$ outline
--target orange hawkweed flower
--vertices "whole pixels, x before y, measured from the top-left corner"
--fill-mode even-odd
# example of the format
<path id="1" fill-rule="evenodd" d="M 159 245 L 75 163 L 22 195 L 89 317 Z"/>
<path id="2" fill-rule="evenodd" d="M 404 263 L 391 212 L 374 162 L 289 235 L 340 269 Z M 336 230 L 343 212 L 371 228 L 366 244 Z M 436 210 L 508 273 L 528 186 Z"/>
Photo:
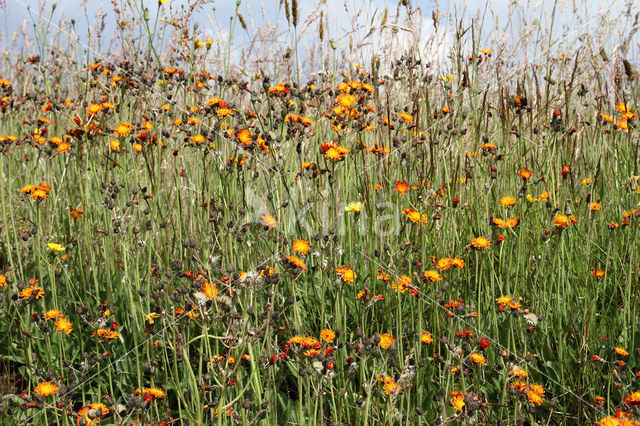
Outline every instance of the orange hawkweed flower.
<path id="1" fill-rule="evenodd" d="M 287 94 L 290 92 L 290 88 L 286 86 L 283 84 L 279 84 L 277 85 L 269 88 L 268 91 L 271 94 Z"/>
<path id="2" fill-rule="evenodd" d="M 338 268 L 337 267 L 336 273 L 341 276 L 343 282 L 352 283 L 353 283 L 356 278 L 357 278 L 357 274 L 353 271 L 353 269 L 348 266 L 342 266 Z"/>
<path id="3" fill-rule="evenodd" d="M 521 179 L 527 180 L 531 178 L 532 177 L 532 173 L 530 170 L 526 169 L 521 169 L 519 173 L 519 175 L 523 178 Z"/>
<path id="4" fill-rule="evenodd" d="M 617 354 L 621 356 L 627 356 L 629 355 L 628 351 L 621 347 L 614 347 L 613 351 Z"/>
<path id="5" fill-rule="evenodd" d="M 102 111 L 102 105 L 91 103 L 87 108 L 86 112 L 89 117 L 90 117 Z"/>
<path id="6" fill-rule="evenodd" d="M 455 411 L 461 412 L 463 408 L 466 404 L 464 401 L 464 396 L 459 392 L 450 392 L 450 396 L 452 396 L 451 404 Z"/>
<path id="7" fill-rule="evenodd" d="M 430 333 L 428 332 L 423 332 L 421 335 L 421 341 L 426 344 L 431 344 L 433 341 L 433 339 Z"/>
<path id="8" fill-rule="evenodd" d="M 129 123 L 123 122 L 118 125 L 114 130 L 114 132 L 117 136 L 124 137 L 128 136 L 131 133 L 133 125 Z"/>
<path id="9" fill-rule="evenodd" d="M 311 248 L 309 241 L 302 239 L 297 239 L 292 243 L 293 249 L 293 251 L 303 254 L 306 254 L 310 252 Z"/>
<path id="10" fill-rule="evenodd" d="M 511 207 L 516 204 L 516 199 L 512 196 L 509 195 L 509 196 L 502 197 L 499 201 L 499 203 L 501 206 L 510 208 Z"/>
<path id="11" fill-rule="evenodd" d="M 601 204 L 597 202 L 594 202 L 590 204 L 590 210 L 592 211 L 596 211 L 601 209 Z"/>
<path id="12" fill-rule="evenodd" d="M 570 222 L 571 222 L 569 217 L 564 214 L 560 214 L 555 216 L 553 220 L 553 224 L 557 227 L 561 228 L 565 228 L 569 226 Z"/>
<path id="13" fill-rule="evenodd" d="M 56 310 L 50 310 L 46 312 L 43 316 L 43 318 L 48 319 L 54 319 L 58 317 L 61 313 L 62 312 L 58 309 L 54 309 Z"/>
<path id="14" fill-rule="evenodd" d="M 39 383 L 34 390 L 35 393 L 40 396 L 48 396 L 56 394 L 59 390 L 59 387 L 55 384 L 49 381 L 45 381 L 40 383 Z"/>
<path id="15" fill-rule="evenodd" d="M 320 334 L 321 339 L 328 343 L 333 343 L 334 340 L 336 336 L 334 332 L 330 329 L 323 329 Z"/>
<path id="16" fill-rule="evenodd" d="M 395 184 L 395 189 L 399 194 L 403 194 L 409 191 L 410 188 L 407 182 L 405 181 L 397 181 Z"/>
<path id="17" fill-rule="evenodd" d="M 218 117 L 231 117 L 233 114 L 232 110 L 228 108 L 221 108 L 217 110 L 216 113 Z"/>
<path id="18" fill-rule="evenodd" d="M 487 362 L 483 355 L 479 353 L 472 353 L 470 356 L 470 358 L 474 363 L 483 365 L 487 365 Z"/>
<path id="19" fill-rule="evenodd" d="M 302 270 L 306 270 L 307 268 L 306 264 L 299 258 L 295 256 L 288 255 L 286 258 L 290 264 L 297 268 Z"/>
<path id="20" fill-rule="evenodd" d="M 320 348 L 321 347 L 321 343 L 316 339 L 312 337 L 308 337 L 297 335 L 289 339 L 289 343 L 296 344 L 298 344 L 305 347 L 316 347 Z"/>
<path id="21" fill-rule="evenodd" d="M 428 281 L 441 281 L 441 277 L 437 270 L 425 270 L 423 274 L 424 278 Z"/>
<path id="22" fill-rule="evenodd" d="M 262 219 L 264 225 L 270 228 L 275 228 L 277 223 L 274 217 L 268 214 L 265 214 L 261 216 L 261 220 Z"/>
<path id="23" fill-rule="evenodd" d="M 386 349 L 387 349 L 394 343 L 396 339 L 389 333 L 381 333 L 383 334 L 378 333 L 379 339 L 380 337 L 380 341 L 378 344 L 381 348 Z"/>
<path id="24" fill-rule="evenodd" d="M 73 328 L 72 323 L 66 318 L 60 315 L 54 324 L 56 327 L 56 331 L 61 331 L 68 335 L 72 332 Z"/>
<path id="25" fill-rule="evenodd" d="M 631 406 L 640 405 L 640 391 L 636 391 L 625 397 L 624 401 L 626 405 Z"/>
<path id="26" fill-rule="evenodd" d="M 482 237 L 477 237 L 472 239 L 471 241 L 471 245 L 476 248 L 486 248 L 491 246 L 492 244 L 490 240 L 485 237 L 481 236 Z"/>
<path id="27" fill-rule="evenodd" d="M 72 218 L 77 219 L 78 219 L 85 214 L 82 210 L 73 208 L 75 209 L 71 209 L 70 214 Z"/>
<path id="28" fill-rule="evenodd" d="M 151 400 L 152 399 L 154 398 L 161 399 L 165 397 L 165 392 L 162 390 L 158 388 L 152 387 L 154 388 L 145 388 L 143 389 L 137 388 L 135 392 L 138 395 L 149 396 Z"/>
<path id="29" fill-rule="evenodd" d="M 33 285 L 23 289 L 19 294 L 19 298 L 24 299 L 39 299 L 43 297 L 45 293 L 43 287 Z"/>
<path id="30" fill-rule="evenodd" d="M 356 101 L 356 97 L 352 95 L 347 93 L 341 93 L 341 94 L 337 96 L 337 103 L 341 106 L 345 108 L 351 108 Z"/>

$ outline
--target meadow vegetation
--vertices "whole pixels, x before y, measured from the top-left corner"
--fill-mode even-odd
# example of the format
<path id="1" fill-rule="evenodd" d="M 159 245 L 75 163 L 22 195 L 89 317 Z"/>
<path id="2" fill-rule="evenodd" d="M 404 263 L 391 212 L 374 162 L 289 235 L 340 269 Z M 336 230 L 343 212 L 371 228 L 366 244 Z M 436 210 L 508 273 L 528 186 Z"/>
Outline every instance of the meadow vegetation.
<path id="1" fill-rule="evenodd" d="M 456 16 L 435 10 L 428 21 L 414 2 L 404 0 L 377 11 L 366 32 L 355 25 L 339 46 L 329 33 L 323 2 L 305 18 L 294 0 L 275 2 L 286 16 L 286 28 L 253 29 L 238 5 L 226 44 L 204 38 L 190 19 L 203 6 L 197 2 L 181 8 L 168 2 L 117 2 L 112 13 L 119 25 L 111 48 L 97 48 L 96 33 L 79 44 L 64 25 L 51 22 L 46 8 L 33 15 L 33 42 L 28 49 L 5 52 L 0 85 L 0 414 L 4 424 L 566 424 L 637 425 L 640 414 L 640 238 L 638 9 L 631 4 L 613 22 L 602 14 L 584 16 L 578 7 L 571 32 L 552 32 L 556 1 L 547 21 L 522 18 L 521 31 L 503 38 L 487 9 Z M 234 32 L 244 31 L 251 41 L 234 48 Z M 432 25 L 432 37 L 419 41 L 420 27 Z M 304 37 L 316 37 L 315 51 L 302 47 Z M 280 33 L 288 47 L 268 43 Z"/>

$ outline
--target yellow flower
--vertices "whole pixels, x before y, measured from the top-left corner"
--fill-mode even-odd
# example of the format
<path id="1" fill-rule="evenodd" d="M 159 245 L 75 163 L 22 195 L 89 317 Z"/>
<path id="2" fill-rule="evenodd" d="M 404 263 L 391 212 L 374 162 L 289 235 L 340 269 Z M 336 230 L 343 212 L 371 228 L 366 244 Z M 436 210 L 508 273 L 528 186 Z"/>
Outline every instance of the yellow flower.
<path id="1" fill-rule="evenodd" d="M 428 332 L 423 332 L 421 335 L 421 341 L 426 344 L 431 344 L 433 341 L 433 339 L 430 333 Z"/>
<path id="2" fill-rule="evenodd" d="M 54 255 L 55 255 L 65 250 L 65 249 L 61 244 L 53 243 L 48 243 L 48 247 Z"/>
<path id="3" fill-rule="evenodd" d="M 345 208 L 345 211 L 348 212 L 360 213 L 364 205 L 362 202 L 354 202 L 356 203 L 352 203 L 348 204 Z"/>
<path id="4" fill-rule="evenodd" d="M 153 312 L 148 314 L 142 314 L 145 315 L 145 321 L 149 324 L 154 324 L 155 320 L 156 319 L 160 317 L 161 316 L 157 313 Z M 207 298 L 210 299 L 210 297 Z"/>

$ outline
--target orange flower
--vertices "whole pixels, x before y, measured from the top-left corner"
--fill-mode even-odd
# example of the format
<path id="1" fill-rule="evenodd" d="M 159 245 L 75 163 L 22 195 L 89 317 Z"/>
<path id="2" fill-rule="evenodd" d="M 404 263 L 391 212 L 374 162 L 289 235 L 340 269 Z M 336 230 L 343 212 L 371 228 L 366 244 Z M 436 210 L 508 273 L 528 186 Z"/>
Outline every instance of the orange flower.
<path id="1" fill-rule="evenodd" d="M 384 349 L 388 349 L 395 341 L 395 337 L 391 336 L 390 333 L 381 333 L 383 334 L 378 333 L 378 335 L 380 339 L 379 346 Z"/>
<path id="2" fill-rule="evenodd" d="M 70 211 L 71 218 L 78 219 L 85 214 L 82 210 L 76 209 L 75 208 Z"/>
<path id="3" fill-rule="evenodd" d="M 476 248 L 486 248 L 491 246 L 492 244 L 490 240 L 485 237 L 480 236 L 482 237 L 477 237 L 472 239 L 471 241 L 471 245 Z"/>
<path id="4" fill-rule="evenodd" d="M 299 258 L 295 256 L 288 255 L 286 258 L 289 262 L 292 265 L 297 268 L 302 270 L 306 270 L 307 268 L 306 264 Z"/>
<path id="5" fill-rule="evenodd" d="M 433 339 L 430 333 L 428 332 L 423 332 L 421 335 L 421 341 L 426 344 L 431 344 L 433 341 Z"/>
<path id="6" fill-rule="evenodd" d="M 522 179 L 527 180 L 531 178 L 532 176 L 532 172 L 529 170 L 525 168 L 526 169 L 521 169 L 519 173 L 522 178 Z"/>
<path id="7" fill-rule="evenodd" d="M 102 111 L 102 106 L 98 104 L 93 104 L 92 102 L 87 108 L 86 112 L 89 117 L 90 117 Z"/>
<path id="8" fill-rule="evenodd" d="M 615 347 L 614 350 L 615 353 L 621 356 L 627 356 L 629 355 L 628 351 L 621 347 Z"/>
<path id="9" fill-rule="evenodd" d="M 316 339 L 312 337 L 307 337 L 296 335 L 289 339 L 289 343 L 296 344 L 298 344 L 305 347 L 316 347 L 320 348 L 321 347 L 321 343 Z"/>
<path id="10" fill-rule="evenodd" d="M 504 207 L 511 207 L 516 204 L 516 199 L 512 196 L 507 196 L 503 197 L 499 200 L 499 204 Z"/>
<path id="11" fill-rule="evenodd" d="M 54 324 L 56 326 L 56 330 L 58 331 L 62 331 L 67 335 L 71 333 L 73 329 L 72 323 L 66 318 L 60 315 Z"/>
<path id="12" fill-rule="evenodd" d="M 61 313 L 62 312 L 58 309 L 54 309 L 56 310 L 50 310 L 46 312 L 43 316 L 43 318 L 48 319 L 54 319 L 58 317 Z"/>
<path id="13" fill-rule="evenodd" d="M 268 214 L 264 214 L 266 215 L 262 215 L 261 218 L 263 222 L 264 225 L 270 228 L 275 228 L 277 223 L 274 217 Z"/>
<path id="14" fill-rule="evenodd" d="M 640 405 L 640 391 L 636 391 L 625 397 L 624 401 L 626 405 L 632 406 L 636 405 Z"/>
<path id="15" fill-rule="evenodd" d="M 563 214 L 560 214 L 555 216 L 553 220 L 553 224 L 557 227 L 564 228 L 568 227 L 570 223 L 570 219 L 567 215 Z"/>
<path id="16" fill-rule="evenodd" d="M 55 394 L 59 391 L 59 387 L 55 384 L 49 381 L 45 381 L 40 383 L 39 383 L 34 390 L 35 393 L 40 396 L 49 396 Z"/>
<path id="17" fill-rule="evenodd" d="M 311 248 L 309 241 L 302 239 L 298 239 L 294 241 L 293 241 L 292 245 L 293 247 L 293 251 L 303 254 L 306 254 L 310 252 Z"/>
<path id="18" fill-rule="evenodd" d="M 216 113 L 219 117 L 229 117 L 233 115 L 231 109 L 227 108 L 221 108 L 217 110 Z"/>
<path id="19" fill-rule="evenodd" d="M 330 329 L 323 329 L 320 334 L 321 339 L 328 343 L 333 343 L 334 340 L 336 336 L 334 332 Z"/>
<path id="20" fill-rule="evenodd" d="M 487 365 L 487 362 L 483 355 L 479 353 L 472 353 L 470 356 L 470 358 L 474 363 L 483 365 Z"/>
<path id="21" fill-rule="evenodd" d="M 133 126 L 129 123 L 124 122 L 120 124 L 114 129 L 114 133 L 118 136 L 123 137 L 125 137 L 130 134 Z"/>
<path id="22" fill-rule="evenodd" d="M 437 270 L 426 270 L 423 274 L 424 278 L 428 281 L 441 281 L 441 277 Z"/>
<path id="23" fill-rule="evenodd" d="M 341 94 L 337 96 L 337 101 L 339 105 L 345 108 L 351 108 L 354 103 L 356 102 L 356 98 L 352 95 L 347 93 L 341 93 Z"/>
<path id="24" fill-rule="evenodd" d="M 410 188 L 407 182 L 405 181 L 396 181 L 395 185 L 395 189 L 399 194 L 403 194 L 409 191 Z"/>
<path id="25" fill-rule="evenodd" d="M 343 282 L 352 283 L 353 283 L 356 278 L 357 278 L 357 274 L 348 266 L 342 266 L 338 268 L 337 267 L 336 273 L 341 276 Z"/>
<path id="26" fill-rule="evenodd" d="M 32 286 L 25 288 L 19 293 L 19 297 L 23 299 L 28 299 L 32 298 L 35 299 L 39 299 L 43 297 L 44 295 L 44 291 L 42 287 L 33 285 Z"/>
<path id="27" fill-rule="evenodd" d="M 452 396 L 451 404 L 455 411 L 461 412 L 463 408 L 466 404 L 464 401 L 464 396 L 459 392 L 450 392 L 450 396 Z"/>

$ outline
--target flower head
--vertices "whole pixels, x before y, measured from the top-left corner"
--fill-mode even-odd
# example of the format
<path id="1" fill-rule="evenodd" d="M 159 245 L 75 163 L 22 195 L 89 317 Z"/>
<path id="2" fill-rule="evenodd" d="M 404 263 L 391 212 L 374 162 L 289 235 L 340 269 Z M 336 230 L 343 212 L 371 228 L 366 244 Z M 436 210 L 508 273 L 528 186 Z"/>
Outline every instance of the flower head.
<path id="1" fill-rule="evenodd" d="M 471 241 L 471 245 L 476 248 L 486 248 L 491 246 L 492 244 L 490 240 L 485 237 L 481 236 L 482 237 L 477 237 L 472 239 Z"/>
<path id="2" fill-rule="evenodd" d="M 512 196 L 508 195 L 508 196 L 503 197 L 499 200 L 499 204 L 504 207 L 508 207 L 509 208 L 516 204 L 516 199 Z"/>
<path id="3" fill-rule="evenodd" d="M 380 334 L 380 332 L 378 335 L 380 339 L 379 344 L 380 347 L 384 349 L 388 349 L 395 341 L 395 337 L 391 336 L 390 333 L 384 333 Z"/>
<path id="4" fill-rule="evenodd" d="M 292 243 L 293 249 L 293 251 L 303 254 L 306 254 L 310 252 L 311 248 L 309 241 L 302 239 L 297 239 Z"/>
<path id="5" fill-rule="evenodd" d="M 39 383 L 34 390 L 35 393 L 40 396 L 49 396 L 55 394 L 59 391 L 59 387 L 55 384 L 49 381 L 45 381 L 40 383 Z"/>
<path id="6" fill-rule="evenodd" d="M 345 208 L 345 211 L 348 212 L 360 213 L 364 206 L 365 205 L 361 202 L 356 202 L 348 204 Z"/>
<path id="7" fill-rule="evenodd" d="M 68 335 L 72 332 L 73 328 L 73 326 L 71 322 L 66 318 L 62 316 L 59 316 L 55 322 L 54 324 L 56 327 L 56 331 L 61 331 Z"/>
<path id="8" fill-rule="evenodd" d="M 65 250 L 65 249 L 61 244 L 53 243 L 47 243 L 48 247 L 54 255 L 55 255 Z"/>
<path id="9" fill-rule="evenodd" d="M 320 334 L 321 339 L 328 343 L 333 343 L 334 340 L 336 336 L 334 332 L 330 329 L 323 329 Z"/>

